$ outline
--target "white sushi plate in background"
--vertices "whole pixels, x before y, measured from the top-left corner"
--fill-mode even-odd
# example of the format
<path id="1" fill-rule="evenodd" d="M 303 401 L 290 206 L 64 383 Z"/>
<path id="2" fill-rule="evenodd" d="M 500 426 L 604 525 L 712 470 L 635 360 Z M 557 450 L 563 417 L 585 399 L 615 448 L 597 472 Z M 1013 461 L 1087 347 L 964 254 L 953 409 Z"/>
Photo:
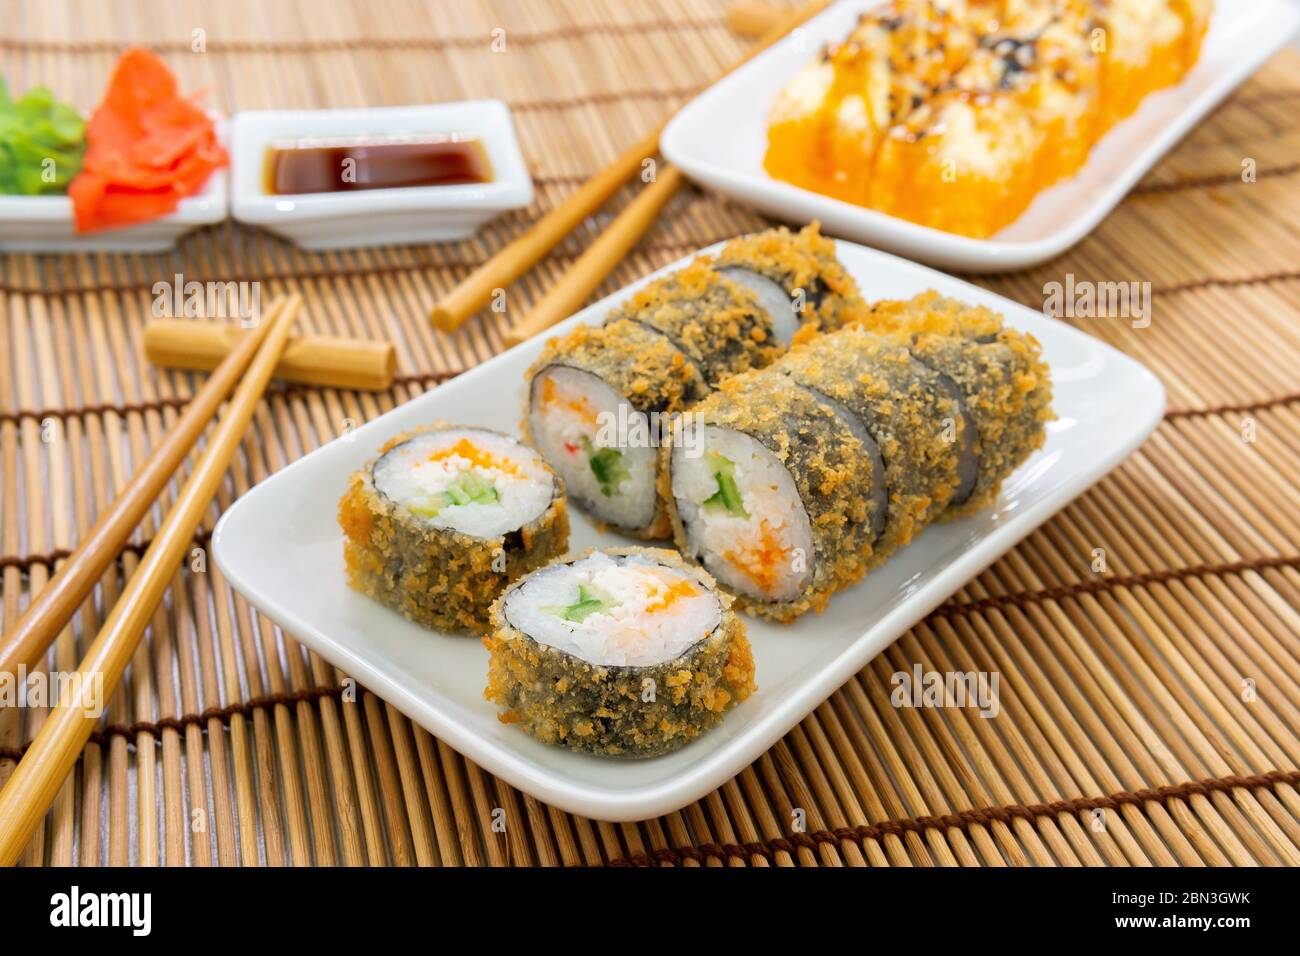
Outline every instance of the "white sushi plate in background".
<path id="1" fill-rule="evenodd" d="M 1006 481 L 996 506 L 958 523 L 934 525 L 855 587 L 834 595 L 826 611 L 783 626 L 746 617 L 755 659 L 758 691 L 726 714 L 722 724 L 673 754 L 644 760 L 583 755 L 541 744 L 516 727 L 498 721 L 498 708 L 483 698 L 489 655 L 479 639 L 427 631 L 346 586 L 337 504 L 352 473 L 398 432 L 438 420 L 517 433 L 524 400 L 524 373 L 541 350 L 545 336 L 526 342 L 324 446 L 267 479 L 234 503 L 217 526 L 212 543 L 217 564 L 235 588 L 289 633 L 479 765 L 542 800 L 573 813 L 613 821 L 642 819 L 673 811 L 711 791 L 742 770 L 918 620 L 1132 452 L 1156 426 L 1164 412 L 1164 390 L 1154 375 L 1129 357 L 1067 325 L 977 287 L 896 257 L 840 241 L 838 255 L 868 299 L 908 297 L 928 289 L 1000 311 L 1009 325 L 1036 335 L 1053 373 L 1055 421 L 1049 425 L 1046 444 Z M 599 532 L 575 507 L 571 551 L 630 543 L 618 535 Z M 651 276 L 558 325 L 556 335 L 580 322 L 595 323 Z"/>
<path id="2" fill-rule="evenodd" d="M 1042 192 L 1018 219 L 989 239 L 976 239 L 934 229 L 807 190 L 773 178 L 763 169 L 769 108 L 780 91 L 827 42 L 841 41 L 849 34 L 861 12 L 879 5 L 879 0 L 848 0 L 836 4 L 696 97 L 675 115 L 660 137 L 663 155 L 696 182 L 783 220 L 801 225 L 818 218 L 825 230 L 943 268 L 974 272 L 995 272 L 1026 268 L 1061 254 L 1091 232 L 1152 166 L 1215 106 L 1294 36 L 1300 26 L 1300 6 L 1293 0 L 1224 0 L 1217 4 L 1197 65 L 1176 85 L 1149 95 L 1133 115 L 1111 129 L 1093 148 L 1084 167 L 1073 176 Z"/>

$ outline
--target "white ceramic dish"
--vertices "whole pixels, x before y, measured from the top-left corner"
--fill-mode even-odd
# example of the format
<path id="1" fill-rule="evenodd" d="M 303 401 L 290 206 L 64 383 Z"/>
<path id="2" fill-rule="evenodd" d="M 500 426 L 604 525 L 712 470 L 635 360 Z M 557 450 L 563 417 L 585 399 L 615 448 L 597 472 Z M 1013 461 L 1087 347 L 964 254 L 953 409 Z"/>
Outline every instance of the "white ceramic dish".
<path id="1" fill-rule="evenodd" d="M 65 196 L 28 197 L 0 195 L 0 252 L 30 252 L 35 253 L 108 251 L 113 252 L 159 252 L 169 250 L 189 231 L 227 219 L 229 205 L 229 180 L 227 170 L 223 169 L 212 173 L 200 194 L 182 200 L 176 212 L 156 220 L 128 227 L 78 235 L 75 229 L 72 200 Z M 218 117 L 217 136 L 227 143 L 228 124 Z"/>
<path id="2" fill-rule="evenodd" d="M 319 249 L 458 240 L 471 235 L 486 222 L 504 212 L 530 205 L 534 189 L 517 141 L 508 108 L 498 100 L 482 100 L 437 105 L 337 110 L 254 111 L 238 113 L 232 124 L 233 215 L 237 220 L 264 227 L 308 249 Z M 486 150 L 495 178 L 491 183 L 375 190 L 315 195 L 270 195 L 265 192 L 264 176 L 266 149 L 277 139 L 312 136 L 385 135 L 431 133 L 465 132 L 477 135 Z"/>
<path id="3" fill-rule="evenodd" d="M 818 218 L 827 231 L 945 268 L 975 272 L 995 272 L 1028 267 L 1060 254 L 1088 234 L 1117 204 L 1154 163 L 1239 84 L 1293 37 L 1300 26 L 1300 7 L 1289 0 L 1235 0 L 1217 5 L 1198 63 L 1179 85 L 1148 96 L 1135 114 L 1111 130 L 1093 149 L 1085 166 L 1075 176 L 1042 192 L 1020 218 L 986 241 L 943 232 L 814 193 L 770 177 L 763 169 L 768 111 L 776 95 L 825 43 L 846 37 L 860 12 L 877 5 L 879 0 L 848 0 L 838 3 L 695 98 L 672 119 L 661 138 L 662 153 L 697 182 L 780 219 L 801 224 Z"/>
<path id="4" fill-rule="evenodd" d="M 918 619 L 1127 456 L 1156 426 L 1164 409 L 1164 389 L 1153 375 L 1134 361 L 1078 330 L 964 282 L 886 254 L 841 241 L 839 256 L 870 298 L 910 296 L 929 288 L 1000 310 L 1010 324 L 1037 335 L 1054 375 L 1056 421 L 1050 426 L 1047 444 L 1007 481 L 997 507 L 959 523 L 933 526 L 862 583 L 834 597 L 823 615 L 809 615 L 786 627 L 750 620 L 759 690 L 727 715 L 721 726 L 676 753 L 643 762 L 586 756 L 543 745 L 498 720 L 495 707 L 483 699 L 488 654 L 478 640 L 428 632 L 345 587 L 336 505 L 350 475 L 392 434 L 438 418 L 517 432 L 524 392 L 523 374 L 543 346 L 540 338 L 527 342 L 326 445 L 264 481 L 235 503 L 221 519 L 213 539 L 215 560 L 236 589 L 293 635 L 478 764 L 536 797 L 575 813 L 611 820 L 640 819 L 677 809 L 713 789 L 740 771 Z M 616 535 L 600 533 L 574 509 L 572 549 L 621 542 Z M 558 333 L 578 322 L 597 322 L 639 283 L 581 312 L 557 328 Z"/>

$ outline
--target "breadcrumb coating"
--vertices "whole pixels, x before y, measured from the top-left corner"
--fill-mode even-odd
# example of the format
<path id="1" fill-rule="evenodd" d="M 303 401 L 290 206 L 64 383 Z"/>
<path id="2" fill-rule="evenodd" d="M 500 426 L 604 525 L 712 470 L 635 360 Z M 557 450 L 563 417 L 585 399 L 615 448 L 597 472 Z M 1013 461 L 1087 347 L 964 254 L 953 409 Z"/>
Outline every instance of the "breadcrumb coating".
<path id="1" fill-rule="evenodd" d="M 774 337 L 771 319 L 759 306 L 755 294 L 717 272 L 709 259 L 701 257 L 684 268 L 650 283 L 612 313 L 609 323 L 625 319 L 642 323 L 667 336 L 701 372 L 708 384 L 713 385 L 732 374 L 766 366 L 783 350 Z"/>
<path id="2" fill-rule="evenodd" d="M 800 318 L 802 327 L 811 324 L 824 330 L 839 329 L 862 305 L 862 298 L 856 283 L 838 259 L 834 240 L 821 236 L 819 223 L 814 221 L 795 234 L 784 226 L 733 239 L 717 255 L 716 267 L 738 266 L 751 269 L 770 278 L 783 287 L 792 298 L 802 289 L 804 308 Z"/>
<path id="3" fill-rule="evenodd" d="M 974 491 L 967 500 L 944 511 L 944 520 L 964 517 L 994 502 L 1004 479 L 1045 441 L 1045 424 L 1055 417 L 1050 408 L 1052 389 L 1050 371 L 1042 358 L 1040 345 L 1033 336 L 1005 326 L 1000 315 L 984 306 L 975 306 L 942 296 L 932 290 L 905 301 L 885 300 L 874 303 L 859 321 L 863 327 L 905 343 L 919 361 L 953 380 L 965 395 L 966 410 L 975 421 L 978 433 L 979 470 Z"/>
<path id="4" fill-rule="evenodd" d="M 674 751 L 720 723 L 726 710 L 755 692 L 755 666 L 744 624 L 730 608 L 731 599 L 706 571 L 685 563 L 674 551 L 647 548 L 602 549 L 609 555 L 642 555 L 689 575 L 720 600 L 722 622 L 676 659 L 655 666 L 605 666 L 592 664 L 551 646 L 537 642 L 510 624 L 505 615 L 507 589 L 491 607 L 491 632 L 482 639 L 489 652 L 488 684 L 483 696 L 502 707 L 501 721 L 516 724 L 541 742 L 592 754 L 642 758 Z"/>
<path id="5" fill-rule="evenodd" d="M 960 405 L 942 389 L 935 373 L 913 359 L 905 347 L 858 328 L 847 328 L 811 338 L 793 349 L 773 366 L 799 383 L 827 395 L 857 417 L 878 446 L 884 464 L 888 498 L 884 528 L 874 544 L 871 566 L 879 565 L 896 549 L 905 545 L 946 506 L 958 484 L 959 449 L 956 438 L 962 427 Z"/>

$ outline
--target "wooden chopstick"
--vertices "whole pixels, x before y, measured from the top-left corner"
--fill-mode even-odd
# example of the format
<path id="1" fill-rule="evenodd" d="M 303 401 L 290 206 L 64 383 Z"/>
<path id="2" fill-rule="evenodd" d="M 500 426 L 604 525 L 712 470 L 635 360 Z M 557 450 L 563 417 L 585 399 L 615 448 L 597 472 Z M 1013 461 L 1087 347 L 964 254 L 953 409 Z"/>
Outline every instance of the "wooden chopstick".
<path id="1" fill-rule="evenodd" d="M 188 404 L 162 443 L 158 446 L 45 587 L 36 596 L 10 632 L 0 642 L 0 674 L 15 674 L 21 666 L 34 668 L 63 627 L 85 599 L 200 436 L 255 355 L 273 319 L 287 303 L 282 296 L 270 304 L 257 327 L 241 335 L 238 344 L 217 367 Z"/>
<path id="2" fill-rule="evenodd" d="M 515 345 L 546 329 L 570 315 L 596 290 L 612 270 L 630 251 L 680 186 L 683 176 L 677 168 L 661 164 L 654 182 L 646 187 L 573 264 L 569 270 L 551 287 L 522 320 L 505 333 L 506 345 Z"/>
<path id="3" fill-rule="evenodd" d="M 468 276 L 431 310 L 431 320 L 441 331 L 453 331 L 489 303 L 496 289 L 509 285 L 548 253 L 640 170 L 643 162 L 657 152 L 659 135 L 667 121 L 664 121 L 535 223 L 529 230 L 509 243 Z"/>
<path id="4" fill-rule="evenodd" d="M 431 320 L 441 330 L 451 332 L 488 304 L 497 289 L 506 287 L 533 266 L 643 168 L 643 163 L 658 152 L 659 136 L 666 124 L 665 120 L 538 221 L 528 231 L 505 246 L 458 285 L 431 310 Z M 655 182 L 645 188 L 654 196 L 642 206 L 642 210 L 654 209 L 648 218 L 628 208 L 610 227 L 628 232 L 622 239 L 610 241 L 605 248 L 626 252 L 646 229 L 681 181 L 668 173 L 667 164 L 660 163 Z M 831 0 L 815 0 L 785 15 L 760 41 L 718 77 L 725 76 L 824 9 Z M 591 276 L 602 263 L 590 259 L 583 274 Z M 617 264 L 617 259 L 606 264 L 604 276 Z M 516 327 L 536 324 L 530 317 Z M 551 308 L 561 301 L 557 292 Z M 512 329 L 507 338 L 513 340 L 517 331 Z M 573 289 L 582 287 L 575 278 Z"/>
<path id="5" fill-rule="evenodd" d="M 161 600 L 237 448 L 285 346 L 293 322 L 302 302 L 295 294 L 267 321 L 259 346 L 205 450 L 74 675 L 68 675 L 66 686 L 83 690 L 72 699 L 62 699 L 48 713 L 38 733 L 0 794 L 0 865 L 14 865 L 78 758 L 99 717 L 88 705 L 95 701 L 89 696 L 97 690 L 99 704 L 104 705 L 117 687 L 139 640 Z"/>

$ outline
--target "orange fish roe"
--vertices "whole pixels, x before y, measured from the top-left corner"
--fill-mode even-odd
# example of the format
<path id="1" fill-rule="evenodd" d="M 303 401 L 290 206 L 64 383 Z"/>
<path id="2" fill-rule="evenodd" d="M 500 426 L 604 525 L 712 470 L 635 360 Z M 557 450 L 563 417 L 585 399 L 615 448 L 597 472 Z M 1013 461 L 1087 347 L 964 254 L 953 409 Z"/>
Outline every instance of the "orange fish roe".
<path id="1" fill-rule="evenodd" d="M 653 613 L 666 609 L 676 603 L 679 599 L 694 596 L 699 593 L 698 589 L 685 580 L 678 580 L 664 587 L 656 583 L 652 583 L 647 590 L 652 600 L 645 608 L 646 613 Z"/>
<path id="2" fill-rule="evenodd" d="M 779 565 L 785 558 L 785 549 L 778 534 L 765 518 L 760 524 L 757 541 L 754 546 L 724 552 L 722 557 L 752 580 L 763 592 L 773 592 L 777 584 L 777 570 Z"/>
<path id="3" fill-rule="evenodd" d="M 594 428 L 597 423 L 597 413 L 589 401 L 582 397 L 575 398 L 568 395 L 561 395 L 553 379 L 549 378 L 543 381 L 541 401 L 543 406 L 549 408 L 558 405 L 568 409 L 576 414 L 586 424 Z"/>
<path id="4" fill-rule="evenodd" d="M 480 448 L 467 439 L 462 438 L 453 445 L 433 452 L 427 459 L 431 462 L 442 461 L 452 457 L 460 457 L 469 461 L 477 467 L 494 470 L 518 477 L 519 473 L 517 466 L 508 459 L 494 455 Z"/>
<path id="5" fill-rule="evenodd" d="M 864 14 L 844 42 L 827 46 L 779 95 L 770 114 L 764 167 L 771 176 L 812 191 L 955 234 L 986 238 L 1017 219 L 1041 191 L 1076 173 L 1086 163 L 1091 147 L 1114 125 L 1135 111 L 1147 94 L 1179 82 L 1195 64 L 1212 6 L 1209 0 L 1040 0 L 1012 4 L 989 0 L 892 0 Z"/>

